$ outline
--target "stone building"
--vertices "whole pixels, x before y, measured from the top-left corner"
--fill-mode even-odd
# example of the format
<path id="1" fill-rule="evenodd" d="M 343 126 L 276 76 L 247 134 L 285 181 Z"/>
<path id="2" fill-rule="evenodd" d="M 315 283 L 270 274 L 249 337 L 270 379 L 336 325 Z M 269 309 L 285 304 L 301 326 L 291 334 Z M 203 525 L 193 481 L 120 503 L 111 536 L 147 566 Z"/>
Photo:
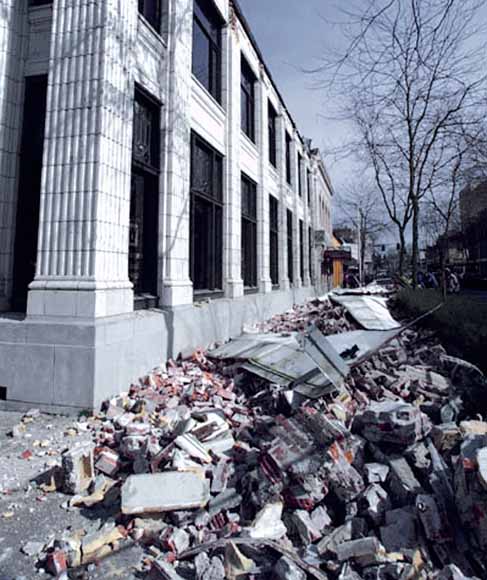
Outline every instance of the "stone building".
<path id="1" fill-rule="evenodd" d="M 6 406 L 26 404 L 55 407 L 92 408 L 109 395 L 128 387 L 130 381 L 170 356 L 238 334 L 244 324 L 263 319 L 321 291 L 320 254 L 314 245 L 315 231 L 331 231 L 331 185 L 320 155 L 300 136 L 236 1 L 216 0 L 0 0 L 0 312 L 0 396 Z"/>
<path id="2" fill-rule="evenodd" d="M 463 237 L 465 248 L 468 254 L 466 268 L 468 277 L 487 279 L 487 180 L 484 178 L 472 179 L 468 185 L 460 192 L 460 209 Z"/>

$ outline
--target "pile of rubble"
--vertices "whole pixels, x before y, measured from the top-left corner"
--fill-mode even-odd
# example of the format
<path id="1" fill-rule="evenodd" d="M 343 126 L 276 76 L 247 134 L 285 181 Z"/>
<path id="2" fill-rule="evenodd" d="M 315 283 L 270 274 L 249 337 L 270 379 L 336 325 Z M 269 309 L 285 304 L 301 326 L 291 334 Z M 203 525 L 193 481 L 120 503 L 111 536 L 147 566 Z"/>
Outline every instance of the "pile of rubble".
<path id="1" fill-rule="evenodd" d="M 211 353 L 196 352 L 189 360 L 170 361 L 131 387 L 130 391 L 107 402 L 99 414 L 85 421 L 94 441 L 67 450 L 48 476 L 54 487 L 70 495 L 66 510 L 109 510 L 112 516 L 97 530 L 72 530 L 31 552 L 39 554 L 39 566 L 57 576 L 74 578 L 79 571 L 135 543 L 145 546 L 145 556 L 137 564 L 139 574 L 163 580 L 278 579 L 400 580 L 413 579 L 457 580 L 487 577 L 487 423 L 475 415 L 484 412 L 486 382 L 481 372 L 470 364 L 448 356 L 430 333 L 409 328 L 351 369 L 342 386 L 317 399 L 301 399 L 298 407 L 289 403 L 288 389 L 242 369 L 241 360 L 216 359 Z M 357 329 L 343 309 L 324 298 L 279 316 L 258 329 L 270 332 L 304 331 L 311 321 L 327 335 Z"/>

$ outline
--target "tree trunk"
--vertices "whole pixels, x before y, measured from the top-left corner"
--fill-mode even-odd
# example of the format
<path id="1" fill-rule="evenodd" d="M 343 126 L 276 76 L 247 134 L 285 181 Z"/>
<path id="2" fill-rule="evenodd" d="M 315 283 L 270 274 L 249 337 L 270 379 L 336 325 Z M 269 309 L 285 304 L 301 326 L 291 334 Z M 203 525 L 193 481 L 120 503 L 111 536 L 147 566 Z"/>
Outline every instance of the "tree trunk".
<path id="1" fill-rule="evenodd" d="M 416 289 L 417 287 L 418 267 L 419 249 L 419 206 L 418 202 L 416 198 L 414 198 L 413 205 L 412 228 L 412 280 L 413 288 Z"/>
<path id="2" fill-rule="evenodd" d="M 404 265 L 405 251 L 406 243 L 405 238 L 405 234 L 403 229 L 399 229 L 400 240 L 399 257 L 399 275 L 403 277 L 404 271 Z"/>

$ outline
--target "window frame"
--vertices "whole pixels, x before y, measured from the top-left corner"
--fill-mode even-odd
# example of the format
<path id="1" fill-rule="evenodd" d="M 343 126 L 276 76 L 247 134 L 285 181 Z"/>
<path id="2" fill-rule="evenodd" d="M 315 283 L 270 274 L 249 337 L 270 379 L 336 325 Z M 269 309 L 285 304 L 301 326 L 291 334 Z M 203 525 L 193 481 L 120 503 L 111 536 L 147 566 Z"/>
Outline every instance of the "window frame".
<path id="1" fill-rule="evenodd" d="M 257 250 L 257 184 L 243 172 L 241 174 L 241 275 L 244 285 L 244 292 L 249 293 L 258 291 Z M 250 247 L 250 255 L 246 250 Z"/>
<path id="2" fill-rule="evenodd" d="M 194 0 L 193 19 L 193 33 L 192 63 L 191 67 L 193 75 L 211 96 L 221 105 L 222 103 L 222 36 L 223 20 L 218 14 L 217 10 L 209 0 Z M 208 87 L 198 75 L 194 68 L 195 59 L 194 56 L 194 46 L 195 26 L 197 26 L 208 42 L 208 77 Z M 209 23 L 216 29 L 216 39 L 214 33 L 210 28 Z"/>
<path id="3" fill-rule="evenodd" d="M 159 234 L 158 223 L 158 212 L 160 191 L 159 180 L 161 169 L 161 103 L 137 84 L 134 89 L 134 98 L 133 102 L 134 112 L 132 139 L 129 238 L 128 258 L 129 278 L 134 285 L 134 310 L 146 309 L 157 307 L 159 299 L 158 292 L 158 257 L 157 253 Z M 141 225 L 140 248 L 132 248 L 132 235 L 137 229 L 139 220 L 134 215 L 135 211 L 142 221 Z M 141 248 L 142 254 L 142 265 L 139 273 L 141 280 L 137 279 L 130 275 L 131 267 L 137 268 L 134 261 Z M 138 135 L 142 144 L 147 150 L 147 158 L 136 154 Z M 148 120 L 139 118 L 136 109 L 138 104 L 153 117 Z M 136 180 L 143 183 L 143 198 L 139 198 L 137 193 Z"/>
<path id="4" fill-rule="evenodd" d="M 268 138 L 269 142 L 268 147 L 268 155 L 269 163 L 275 168 L 277 168 L 277 120 L 278 114 L 271 102 L 268 98 Z"/>
<path id="5" fill-rule="evenodd" d="M 241 53 L 241 81 L 240 85 L 241 105 L 241 129 L 254 144 L 256 143 L 256 129 L 255 98 L 255 87 L 257 79 L 246 58 Z"/>
<path id="6" fill-rule="evenodd" d="M 293 213 L 290 209 L 286 209 L 286 221 L 287 229 L 286 233 L 287 237 L 287 251 L 288 273 L 288 278 L 291 285 L 294 284 L 294 262 L 293 241 L 294 243 L 293 234 Z"/>
<path id="7" fill-rule="evenodd" d="M 270 276 L 273 287 L 275 289 L 279 287 L 279 200 L 270 194 L 269 195 L 269 234 L 270 256 Z"/>
<path id="8" fill-rule="evenodd" d="M 285 143 L 286 151 L 285 150 L 286 158 L 286 181 L 288 185 L 292 186 L 292 181 L 291 158 L 291 148 L 292 138 L 287 130 L 285 134 L 286 145 Z"/>
<path id="9" fill-rule="evenodd" d="M 304 158 L 302 154 L 298 150 L 298 193 L 299 197 L 303 198 L 303 190 L 302 171 L 302 167 L 304 160 Z"/>
<path id="10" fill-rule="evenodd" d="M 209 296 L 216 297 L 223 296 L 223 214 L 224 210 L 223 191 L 223 171 L 224 157 L 205 140 L 193 131 L 191 135 L 190 176 L 190 237 L 189 241 L 190 247 L 189 276 L 193 283 L 193 294 L 195 301 Z M 196 212 L 198 207 L 207 206 L 208 218 L 212 222 L 212 227 L 207 229 L 207 238 L 208 250 L 205 267 L 208 277 L 209 287 L 201 288 L 197 275 L 198 267 L 195 250 L 196 238 Z M 195 183 L 196 172 L 195 167 L 196 150 L 197 146 L 209 153 L 211 168 L 210 189 L 212 193 L 199 189 Z"/>
<path id="11" fill-rule="evenodd" d="M 159 34 L 161 33 L 162 15 L 162 5 L 161 0 L 138 0 L 138 12 L 145 20 L 149 24 L 153 30 Z M 149 15 L 149 10 L 154 9 L 154 16 Z"/>

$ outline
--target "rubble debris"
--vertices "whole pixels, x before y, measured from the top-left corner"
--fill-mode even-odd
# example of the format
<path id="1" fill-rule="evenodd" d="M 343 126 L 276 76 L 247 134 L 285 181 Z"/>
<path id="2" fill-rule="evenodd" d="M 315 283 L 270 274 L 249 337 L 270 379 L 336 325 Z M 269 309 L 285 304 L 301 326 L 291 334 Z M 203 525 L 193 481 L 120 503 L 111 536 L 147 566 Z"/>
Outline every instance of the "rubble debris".
<path id="1" fill-rule="evenodd" d="M 306 580 L 306 574 L 291 560 L 283 555 L 278 561 L 275 566 L 273 571 L 276 579 L 281 580 Z"/>
<path id="2" fill-rule="evenodd" d="M 352 295 L 344 295 L 336 293 L 331 293 L 330 297 L 332 301 L 345 308 L 356 321 L 364 328 L 368 330 L 391 330 L 399 328 L 400 324 L 392 317 L 387 307 L 385 298 L 378 296 Z"/>
<path id="3" fill-rule="evenodd" d="M 430 432 L 431 426 L 428 419 L 418 408 L 406 403 L 397 401 L 385 401 L 381 402 L 372 402 L 362 414 L 356 417 L 357 428 L 364 438 L 371 442 L 378 443 L 386 443 L 406 447 L 413 444 L 422 439 Z"/>
<path id="4" fill-rule="evenodd" d="M 62 458 L 62 466 L 64 474 L 64 492 L 74 495 L 82 493 L 88 489 L 94 477 L 94 445 L 91 443 L 87 443 L 66 451 Z"/>
<path id="5" fill-rule="evenodd" d="M 91 564 L 135 542 L 146 551 L 138 573 L 154 579 L 230 580 L 239 578 L 299 580 L 335 578 L 342 580 L 461 580 L 487 576 L 487 425 L 473 408 L 466 382 L 474 380 L 477 396 L 485 386 L 481 371 L 448 356 L 429 331 L 398 325 L 385 306 L 385 301 L 370 293 L 339 294 L 308 302 L 272 319 L 223 346 L 160 365 L 126 392 L 106 402 L 89 424 L 78 421 L 72 429 L 93 438 L 91 443 L 67 450 L 62 457 L 63 489 L 72 496 L 66 504 L 68 510 L 92 510 L 94 520 L 108 511 L 109 517 L 82 531 L 68 530 L 43 546 L 26 541 L 22 550 L 54 575 Z M 23 429 L 15 430 L 23 449 L 33 454 L 43 450 L 41 436 L 37 446 L 30 445 Z M 381 330 L 359 330 L 359 324 L 366 328 L 374 325 Z"/>
<path id="6" fill-rule="evenodd" d="M 207 482 L 196 474 L 188 472 L 163 472 L 165 473 L 153 474 L 134 475 L 127 478 L 122 488 L 121 499 L 122 514 L 137 514 L 172 511 L 203 507 L 208 503 L 210 496 Z"/>

